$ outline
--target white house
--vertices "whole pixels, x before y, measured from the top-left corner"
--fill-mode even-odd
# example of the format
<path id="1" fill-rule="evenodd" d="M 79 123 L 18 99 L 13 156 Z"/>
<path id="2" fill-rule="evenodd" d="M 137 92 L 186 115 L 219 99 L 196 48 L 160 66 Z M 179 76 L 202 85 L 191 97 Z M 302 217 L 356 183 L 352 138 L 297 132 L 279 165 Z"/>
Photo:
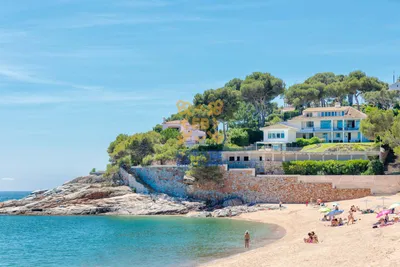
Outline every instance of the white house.
<path id="1" fill-rule="evenodd" d="M 400 90 L 400 81 L 397 82 L 389 86 L 389 90 Z"/>
<path id="2" fill-rule="evenodd" d="M 180 131 L 184 139 L 185 143 L 187 146 L 191 146 L 195 144 L 203 143 L 205 141 L 206 137 L 206 133 L 203 131 L 194 128 L 186 121 L 177 120 L 173 121 L 166 121 L 164 117 L 163 120 L 163 125 L 162 123 L 163 130 L 169 128 L 176 129 Z"/>
<path id="3" fill-rule="evenodd" d="M 263 137 L 264 142 L 258 142 L 258 143 L 270 146 L 275 150 L 285 150 L 286 146 L 287 143 L 291 143 L 296 141 L 296 134 L 298 130 L 297 128 L 283 123 L 279 124 L 277 124 L 266 127 L 261 128 L 261 129 L 264 133 L 264 139 Z"/>
<path id="4" fill-rule="evenodd" d="M 369 140 L 363 136 L 360 130 L 360 126 L 361 120 L 368 118 L 366 114 L 351 107 L 342 107 L 338 104 L 334 107 L 326 107 L 308 108 L 304 110 L 302 115 L 296 117 L 286 122 L 262 128 L 260 129 L 264 131 L 264 140 L 260 143 L 275 147 L 285 148 L 287 143 L 291 143 L 296 141 L 296 138 L 302 138 L 309 139 L 313 137 L 317 137 L 324 140 L 325 142 L 336 143 L 359 142 L 368 142 Z"/>

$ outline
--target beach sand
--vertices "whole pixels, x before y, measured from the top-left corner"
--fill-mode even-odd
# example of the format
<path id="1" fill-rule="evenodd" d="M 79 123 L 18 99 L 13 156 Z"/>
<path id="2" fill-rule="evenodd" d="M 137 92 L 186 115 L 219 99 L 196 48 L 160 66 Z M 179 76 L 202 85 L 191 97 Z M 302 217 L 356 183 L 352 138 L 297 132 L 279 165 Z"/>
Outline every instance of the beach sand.
<path id="1" fill-rule="evenodd" d="M 318 211 L 318 207 L 305 206 L 305 204 L 283 204 L 288 209 L 282 210 L 271 210 L 239 215 L 238 219 L 277 224 L 285 228 L 286 234 L 282 239 L 262 247 L 229 257 L 213 261 L 205 265 L 218 267 L 227 266 L 253 267 L 264 266 L 284 266 L 289 267 L 296 266 L 353 266 L 400 266 L 400 223 L 376 229 L 372 228 L 373 224 L 378 221 L 375 214 L 362 214 L 358 211 L 353 215 L 357 220 L 354 225 L 335 227 L 327 227 L 331 223 L 320 221 L 323 215 Z M 346 218 L 351 205 L 359 206 L 360 209 L 365 209 L 366 203 L 362 200 L 367 199 L 372 202 L 367 202 L 368 207 L 373 209 L 378 205 L 382 205 L 382 200 L 380 196 L 373 196 L 365 198 L 345 201 L 338 201 L 340 209 L 344 209 L 345 213 L 335 218 Z M 319 239 L 320 244 L 306 244 L 303 240 L 311 230 L 315 232 Z M 400 202 L 400 194 L 390 196 L 386 196 L 385 206 L 389 207 L 393 202 Z M 329 202 L 327 207 L 333 207 Z"/>

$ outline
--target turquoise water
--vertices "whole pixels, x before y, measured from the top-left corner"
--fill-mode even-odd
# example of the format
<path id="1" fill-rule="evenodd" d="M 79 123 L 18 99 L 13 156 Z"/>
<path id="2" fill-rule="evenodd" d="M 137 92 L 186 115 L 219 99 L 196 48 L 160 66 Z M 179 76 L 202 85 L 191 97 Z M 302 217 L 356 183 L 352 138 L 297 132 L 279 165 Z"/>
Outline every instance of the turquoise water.
<path id="1" fill-rule="evenodd" d="M 0 202 L 2 202 L 13 199 L 20 199 L 30 194 L 30 192 L 24 191 L 0 191 Z"/>
<path id="2" fill-rule="evenodd" d="M 264 224 L 224 219 L 198 218 L 188 218 L 175 216 L 163 217 L 158 216 L 134 217 L 99 216 L 83 217 L 74 216 L 64 217 L 5 216 L 0 216 L 0 266 L 69 266 L 153 266 L 192 266 L 205 261 L 243 251 L 243 235 L 246 229 L 251 231 L 253 246 L 261 245 L 276 232 L 276 227 Z"/>

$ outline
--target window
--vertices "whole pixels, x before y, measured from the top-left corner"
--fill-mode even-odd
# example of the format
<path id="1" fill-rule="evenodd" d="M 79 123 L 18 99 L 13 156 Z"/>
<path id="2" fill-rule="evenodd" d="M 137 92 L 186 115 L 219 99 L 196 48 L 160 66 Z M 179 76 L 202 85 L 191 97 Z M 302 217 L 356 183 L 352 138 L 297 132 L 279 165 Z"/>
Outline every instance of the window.
<path id="1" fill-rule="evenodd" d="M 237 161 L 240 161 L 240 156 L 237 156 Z"/>
<path id="2" fill-rule="evenodd" d="M 331 127 L 331 121 L 329 120 L 323 120 L 325 121 L 321 121 L 321 129 L 330 129 Z"/>
<path id="3" fill-rule="evenodd" d="M 235 157 L 234 159 L 234 156 L 230 156 L 229 159 L 229 161 L 234 161 Z"/>
<path id="4" fill-rule="evenodd" d="M 249 157 L 248 156 L 244 156 L 244 161 L 249 161 Z"/>
<path id="5" fill-rule="evenodd" d="M 285 135 L 284 136 L 284 132 L 269 132 L 268 135 L 268 139 L 283 139 Z"/>
<path id="6" fill-rule="evenodd" d="M 343 112 L 342 110 L 342 116 L 346 115 L 345 114 L 344 110 Z"/>
<path id="7" fill-rule="evenodd" d="M 313 128 L 314 126 L 314 122 L 312 121 L 307 121 L 306 123 L 306 127 L 309 128 Z"/>
<path id="8" fill-rule="evenodd" d="M 340 133 L 336 133 L 336 138 L 340 138 L 341 136 L 341 134 Z"/>

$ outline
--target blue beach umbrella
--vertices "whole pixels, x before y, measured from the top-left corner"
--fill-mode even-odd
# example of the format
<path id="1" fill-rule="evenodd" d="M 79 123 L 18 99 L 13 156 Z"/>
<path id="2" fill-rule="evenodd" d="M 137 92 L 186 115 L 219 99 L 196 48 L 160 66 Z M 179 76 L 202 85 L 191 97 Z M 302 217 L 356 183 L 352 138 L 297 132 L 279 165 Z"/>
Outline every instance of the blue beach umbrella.
<path id="1" fill-rule="evenodd" d="M 333 210 L 331 211 L 325 215 L 329 216 L 334 216 L 342 214 L 344 211 L 345 210 Z"/>

